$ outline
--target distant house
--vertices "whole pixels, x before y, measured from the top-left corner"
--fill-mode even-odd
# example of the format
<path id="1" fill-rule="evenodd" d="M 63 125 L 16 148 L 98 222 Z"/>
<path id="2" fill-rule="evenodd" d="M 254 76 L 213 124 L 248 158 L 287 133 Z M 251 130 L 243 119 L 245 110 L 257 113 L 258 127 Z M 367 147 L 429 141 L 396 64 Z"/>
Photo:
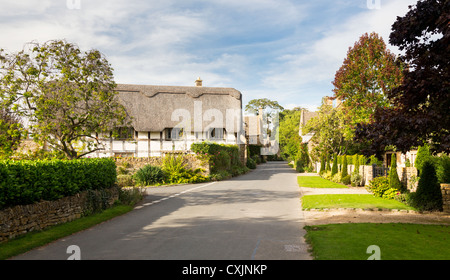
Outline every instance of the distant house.
<path id="1" fill-rule="evenodd" d="M 246 139 L 248 144 L 253 145 L 259 145 L 263 146 L 267 143 L 263 134 L 263 111 L 262 107 L 259 111 L 258 115 L 254 116 L 244 116 L 244 126 Z"/>
<path id="2" fill-rule="evenodd" d="M 126 157 L 132 156 L 137 157 L 160 156 L 167 152 L 174 153 L 185 153 L 189 151 L 192 143 L 207 141 L 226 144 L 245 144 L 242 114 L 242 95 L 238 90 L 231 88 L 203 87 L 200 78 L 196 82 L 196 86 L 165 86 L 118 84 L 119 99 L 125 108 L 131 120 L 131 126 L 117 128 L 116 133 L 106 133 L 99 136 L 102 140 L 104 150 L 96 152 L 97 157 L 121 156 Z M 114 139 L 111 135 L 118 135 Z"/>

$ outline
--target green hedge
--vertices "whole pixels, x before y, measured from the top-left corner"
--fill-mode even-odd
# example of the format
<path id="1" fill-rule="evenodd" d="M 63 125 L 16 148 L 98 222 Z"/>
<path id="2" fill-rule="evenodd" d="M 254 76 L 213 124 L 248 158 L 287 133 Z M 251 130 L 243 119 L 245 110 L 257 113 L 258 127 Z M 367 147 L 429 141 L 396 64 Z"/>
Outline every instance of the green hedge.
<path id="1" fill-rule="evenodd" d="M 35 161 L 25 160 L 16 161 L 12 160 L 6 160 L 0 161 L 0 209 L 17 205 L 23 205 L 30 204 L 44 200 L 50 201 L 59 199 L 66 196 L 70 196 L 86 190 L 94 190 L 112 187 L 116 182 L 117 176 L 115 163 L 113 159 L 98 159 L 58 160 L 39 160 Z"/>

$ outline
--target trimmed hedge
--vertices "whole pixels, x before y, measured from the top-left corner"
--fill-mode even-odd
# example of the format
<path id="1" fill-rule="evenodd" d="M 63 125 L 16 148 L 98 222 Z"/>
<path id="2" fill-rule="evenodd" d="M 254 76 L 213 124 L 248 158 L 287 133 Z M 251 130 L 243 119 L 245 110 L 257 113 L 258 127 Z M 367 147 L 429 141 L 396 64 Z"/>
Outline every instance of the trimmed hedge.
<path id="1" fill-rule="evenodd" d="M 18 161 L 10 160 L 6 160 L 0 161 L 0 209 L 10 207 L 16 205 L 23 205 L 30 204 L 44 200 L 50 201 L 59 199 L 66 196 L 70 196 L 86 190 L 95 190 L 113 187 L 117 179 L 116 166 L 113 159 L 105 158 L 96 158 L 94 159 L 62 160 L 39 160 L 35 161 L 25 160 Z"/>

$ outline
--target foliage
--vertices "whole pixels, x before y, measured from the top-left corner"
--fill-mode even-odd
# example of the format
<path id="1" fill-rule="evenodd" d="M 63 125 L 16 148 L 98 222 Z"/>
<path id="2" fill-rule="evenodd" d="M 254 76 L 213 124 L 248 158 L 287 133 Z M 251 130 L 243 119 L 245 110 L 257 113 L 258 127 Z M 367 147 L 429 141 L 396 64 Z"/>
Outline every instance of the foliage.
<path id="1" fill-rule="evenodd" d="M 281 152 L 282 156 L 288 161 L 295 160 L 300 148 L 301 138 L 299 134 L 299 126 L 301 115 L 301 110 L 284 110 L 281 115 L 280 119 L 279 134 L 279 140 Z"/>
<path id="2" fill-rule="evenodd" d="M 450 86 L 450 32 L 448 25 L 450 1 L 430 0 L 428 1 L 418 1 L 416 5 L 412 6 L 406 15 L 397 19 L 392 26 L 392 31 L 390 35 L 390 44 L 399 48 L 403 53 L 398 59 L 408 66 L 405 70 L 402 84 L 387 94 L 388 99 L 396 106 L 392 108 L 378 108 L 375 112 L 372 121 L 368 124 L 359 125 L 356 131 L 356 137 L 358 141 L 370 140 L 370 146 L 367 150 L 367 154 L 382 150 L 389 145 L 394 145 L 400 151 L 405 152 L 426 142 L 431 143 L 430 149 L 435 152 L 450 152 L 450 116 L 447 111 L 450 106 L 449 90 Z"/>
<path id="3" fill-rule="evenodd" d="M 163 178 L 164 183 L 171 184 L 196 183 L 204 182 L 208 180 L 208 178 L 200 174 L 202 171 L 198 169 L 196 170 L 186 169 L 187 164 L 184 163 L 184 159 L 182 156 L 166 155 L 163 160 L 162 169 L 164 173 L 164 180 Z"/>
<path id="4" fill-rule="evenodd" d="M 310 170 L 310 161 L 308 153 L 308 149 L 307 144 L 300 144 L 300 148 L 296 157 L 295 162 L 295 167 L 298 173 L 299 171 L 300 173 L 306 171 L 306 169 Z"/>
<path id="5" fill-rule="evenodd" d="M 320 161 L 320 167 L 319 174 L 321 174 L 325 172 L 325 157 L 326 156 L 322 155 Z"/>
<path id="6" fill-rule="evenodd" d="M 314 136 L 310 140 L 314 145 L 311 156 L 314 158 L 318 158 L 322 153 L 343 154 L 352 146 L 351 138 L 347 137 L 343 129 L 345 120 L 342 110 L 323 103 L 319 108 L 317 117 L 310 119 L 303 128 L 303 134 L 314 132 Z"/>
<path id="7" fill-rule="evenodd" d="M 367 190 L 377 197 L 383 197 L 383 195 L 386 191 L 390 189 L 389 184 L 389 179 L 385 177 L 377 177 L 373 179 L 372 179 L 366 187 Z"/>
<path id="8" fill-rule="evenodd" d="M 264 99 L 256 99 L 252 100 L 246 105 L 245 110 L 246 111 L 250 113 L 258 114 L 260 108 L 264 109 L 269 108 L 275 110 L 279 110 L 281 111 L 285 109 L 280 105 L 279 105 L 277 101 L 273 101 L 266 98 L 262 98 Z"/>
<path id="9" fill-rule="evenodd" d="M 32 161 L 24 160 L 20 161 L 6 160 L 0 161 L 0 208 L 33 203 L 42 200 L 56 200 L 66 196 L 70 196 L 86 190 L 96 190 L 113 187 L 117 180 L 116 166 L 114 160 L 103 158 L 97 158 L 95 159 L 82 159 L 69 161 L 65 160 L 38 160 Z"/>
<path id="10" fill-rule="evenodd" d="M 444 154 L 439 157 L 437 161 L 436 175 L 437 175 L 439 183 L 450 183 L 450 158 L 449 156 Z"/>
<path id="11" fill-rule="evenodd" d="M 351 183 L 351 175 L 342 176 L 341 174 L 341 182 L 346 185 L 350 185 Z"/>
<path id="12" fill-rule="evenodd" d="M 425 161 L 424 165 L 423 163 L 422 173 L 419 179 L 417 190 L 415 193 L 411 193 L 411 204 L 412 206 L 424 211 L 431 211 L 435 210 L 442 211 L 443 205 L 442 195 L 439 182 L 438 181 L 434 165 L 429 161 Z"/>
<path id="13" fill-rule="evenodd" d="M 153 185 L 156 184 L 161 183 L 164 179 L 164 173 L 161 167 L 157 166 L 147 165 L 145 165 L 136 172 L 133 177 L 135 181 L 138 185 L 145 186 Z"/>
<path id="14" fill-rule="evenodd" d="M 354 186 L 360 186 L 361 184 L 362 177 L 358 172 L 354 171 L 355 172 L 352 172 L 350 180 L 351 181 L 351 185 Z"/>
<path id="15" fill-rule="evenodd" d="M 256 163 L 253 159 L 249 157 L 248 159 L 247 157 L 246 167 L 250 169 L 256 169 Z"/>
<path id="16" fill-rule="evenodd" d="M 402 77 L 402 67 L 400 63 L 396 62 L 395 55 L 388 50 L 384 41 L 377 33 L 366 34 L 362 36 L 348 52 L 343 64 L 336 74 L 334 82 L 333 81 L 335 97 L 343 101 L 342 106 L 345 118 L 349 122 L 345 129 L 347 134 L 353 136 L 353 130 L 357 123 L 367 123 L 370 119 L 375 108 L 390 106 L 385 94 L 390 91 L 401 83 Z"/>
<path id="17" fill-rule="evenodd" d="M 404 191 L 405 189 L 400 180 L 398 174 L 397 170 L 396 155 L 393 153 L 391 156 L 391 165 L 389 173 L 389 187 L 398 191 Z"/>
<path id="18" fill-rule="evenodd" d="M 14 150 L 16 150 L 20 143 L 22 137 L 24 133 L 23 126 L 20 121 L 18 117 L 14 114 L 4 109 L 3 110 L 0 104 L 0 157 L 7 157 L 12 154 Z"/>
<path id="19" fill-rule="evenodd" d="M 337 159 L 337 155 L 334 155 L 333 158 L 333 162 L 331 171 L 331 175 L 333 176 L 338 173 L 338 166 Z"/>
<path id="20" fill-rule="evenodd" d="M 430 147 L 426 144 L 423 145 L 418 147 L 417 154 L 414 164 L 414 165 L 417 169 L 419 177 L 420 176 L 423 166 L 423 164 L 427 161 L 431 159 L 431 154 L 429 148 Z"/>
<path id="21" fill-rule="evenodd" d="M 62 152 L 70 159 L 79 158 L 102 148 L 96 133 L 108 132 L 119 126 L 125 125 L 126 111 L 117 99 L 116 85 L 113 80 L 113 71 L 110 65 L 103 55 L 98 50 L 92 50 L 82 53 L 76 45 L 62 40 L 55 40 L 43 44 L 33 43 L 27 44 L 22 51 L 12 54 L 6 54 L 0 48 L 0 109 L 8 110 L 28 119 L 30 124 L 28 128 L 36 141 L 41 143 L 45 142 L 54 149 Z"/>
<path id="22" fill-rule="evenodd" d="M 342 169 L 341 173 L 343 179 L 344 178 L 348 175 L 348 167 L 347 162 L 347 158 L 344 154 L 343 159 Z"/>

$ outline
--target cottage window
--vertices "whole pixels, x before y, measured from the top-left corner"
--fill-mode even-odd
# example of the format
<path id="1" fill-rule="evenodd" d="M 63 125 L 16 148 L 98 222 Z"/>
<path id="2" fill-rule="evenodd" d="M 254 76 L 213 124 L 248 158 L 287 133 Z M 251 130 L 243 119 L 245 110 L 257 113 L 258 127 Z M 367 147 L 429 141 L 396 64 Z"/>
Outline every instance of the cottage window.
<path id="1" fill-rule="evenodd" d="M 166 128 L 165 131 L 165 139 L 168 140 L 178 140 L 182 138 L 183 136 L 183 129 L 181 128 Z"/>
<path id="2" fill-rule="evenodd" d="M 208 138 L 214 140 L 222 140 L 224 137 L 224 131 L 226 131 L 222 128 L 212 128 L 211 130 L 210 128 L 208 135 L 209 133 Z"/>

